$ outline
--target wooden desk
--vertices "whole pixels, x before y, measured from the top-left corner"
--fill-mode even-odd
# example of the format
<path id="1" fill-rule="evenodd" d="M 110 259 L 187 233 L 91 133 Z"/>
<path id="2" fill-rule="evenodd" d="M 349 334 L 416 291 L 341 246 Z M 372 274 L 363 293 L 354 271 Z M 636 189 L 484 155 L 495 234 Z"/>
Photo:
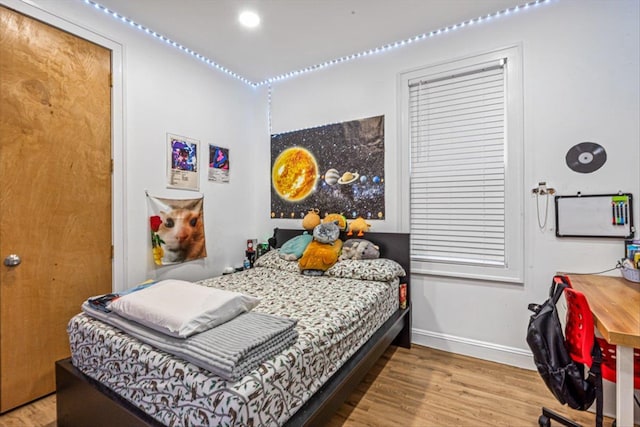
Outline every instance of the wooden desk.
<path id="1" fill-rule="evenodd" d="M 585 295 L 594 316 L 595 325 L 604 338 L 610 343 L 617 345 L 616 362 L 616 413 L 617 425 L 622 427 L 633 426 L 634 413 L 633 386 L 633 348 L 640 348 L 640 283 L 631 282 L 621 277 L 589 275 L 568 274 L 572 287 Z"/>

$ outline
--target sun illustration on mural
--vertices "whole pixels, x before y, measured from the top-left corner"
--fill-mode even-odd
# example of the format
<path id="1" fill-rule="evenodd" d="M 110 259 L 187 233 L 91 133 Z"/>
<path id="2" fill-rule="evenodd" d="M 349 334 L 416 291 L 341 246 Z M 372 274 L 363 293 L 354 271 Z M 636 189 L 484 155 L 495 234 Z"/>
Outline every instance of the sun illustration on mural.
<path id="1" fill-rule="evenodd" d="M 274 163 L 272 170 L 272 180 L 273 186 L 279 196 L 285 200 L 292 201 L 299 201 L 304 199 L 314 191 L 319 173 L 317 161 L 312 153 L 306 149 L 301 147 L 293 147 L 285 150 L 278 156 Z"/>

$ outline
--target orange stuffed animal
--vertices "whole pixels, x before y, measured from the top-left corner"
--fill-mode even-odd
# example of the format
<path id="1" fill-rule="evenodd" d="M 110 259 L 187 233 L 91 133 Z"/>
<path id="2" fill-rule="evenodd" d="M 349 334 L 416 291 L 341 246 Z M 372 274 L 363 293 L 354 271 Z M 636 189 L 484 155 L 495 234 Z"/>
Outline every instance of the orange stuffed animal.
<path id="1" fill-rule="evenodd" d="M 328 214 L 322 219 L 322 223 L 335 222 L 336 222 L 341 232 L 342 231 L 346 231 L 347 229 L 347 221 L 345 216 L 341 214 L 337 213 L 330 213 L 332 214 Z"/>
<path id="2" fill-rule="evenodd" d="M 302 227 L 310 233 L 312 233 L 314 229 L 317 225 L 321 223 L 321 219 L 320 218 L 318 209 L 311 209 L 307 213 L 302 220 Z"/>
<path id="3" fill-rule="evenodd" d="M 352 221 L 349 225 L 349 230 L 347 234 L 348 236 L 352 236 L 354 232 L 357 232 L 357 236 L 362 237 L 367 230 L 368 232 L 371 225 L 365 221 L 363 217 L 359 217 Z"/>
<path id="4" fill-rule="evenodd" d="M 338 239 L 332 244 L 321 243 L 314 240 L 308 245 L 299 261 L 299 267 L 303 274 L 308 275 L 321 275 L 332 266 L 336 263 L 341 252 L 343 242 Z"/>
<path id="5" fill-rule="evenodd" d="M 336 263 L 341 252 L 343 243 L 339 238 L 340 231 L 337 223 L 322 223 L 314 228 L 313 236 L 314 240 L 308 244 L 303 254 L 298 263 L 300 269 L 303 274 L 313 276 L 323 275 L 332 265 Z"/>

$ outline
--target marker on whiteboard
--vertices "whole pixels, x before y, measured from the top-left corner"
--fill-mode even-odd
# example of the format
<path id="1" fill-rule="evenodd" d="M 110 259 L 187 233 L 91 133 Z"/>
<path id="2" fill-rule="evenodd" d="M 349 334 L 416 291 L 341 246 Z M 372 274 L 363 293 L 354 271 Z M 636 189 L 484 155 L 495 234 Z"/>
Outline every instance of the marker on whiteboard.
<path id="1" fill-rule="evenodd" d="M 623 202 L 619 202 L 620 216 L 620 220 L 619 224 L 622 225 L 623 225 L 625 220 L 624 217 L 624 213 Z"/>
<path id="2" fill-rule="evenodd" d="M 628 203 L 626 203 L 624 204 L 625 216 L 625 224 L 627 224 L 628 223 L 629 215 L 628 209 L 629 207 Z"/>
<path id="3" fill-rule="evenodd" d="M 612 225 L 615 225 L 616 223 L 616 206 L 615 202 L 613 202 L 611 203 L 612 209 Z"/>
<path id="4" fill-rule="evenodd" d="M 618 202 L 619 215 L 619 219 L 618 224 L 619 225 L 623 224 L 623 210 L 622 203 L 620 202 Z"/>
<path id="5" fill-rule="evenodd" d="M 619 224 L 622 225 L 624 224 L 624 213 L 623 202 L 619 202 L 620 220 Z"/>

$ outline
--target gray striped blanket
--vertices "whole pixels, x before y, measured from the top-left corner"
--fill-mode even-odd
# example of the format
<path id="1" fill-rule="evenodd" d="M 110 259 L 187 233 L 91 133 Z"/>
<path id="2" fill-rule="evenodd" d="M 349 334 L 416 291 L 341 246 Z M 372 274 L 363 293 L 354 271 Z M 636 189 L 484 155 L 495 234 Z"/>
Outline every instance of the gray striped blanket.
<path id="1" fill-rule="evenodd" d="M 188 361 L 199 367 L 206 369 L 227 380 L 236 381 L 255 369 L 264 361 L 290 347 L 299 338 L 295 327 L 297 321 L 289 318 L 254 312 L 244 313 L 223 324 L 184 339 L 170 336 L 124 318 L 112 312 L 106 313 L 93 308 L 86 302 L 82 306 L 82 310 L 89 315 L 122 330 L 143 342 Z"/>

